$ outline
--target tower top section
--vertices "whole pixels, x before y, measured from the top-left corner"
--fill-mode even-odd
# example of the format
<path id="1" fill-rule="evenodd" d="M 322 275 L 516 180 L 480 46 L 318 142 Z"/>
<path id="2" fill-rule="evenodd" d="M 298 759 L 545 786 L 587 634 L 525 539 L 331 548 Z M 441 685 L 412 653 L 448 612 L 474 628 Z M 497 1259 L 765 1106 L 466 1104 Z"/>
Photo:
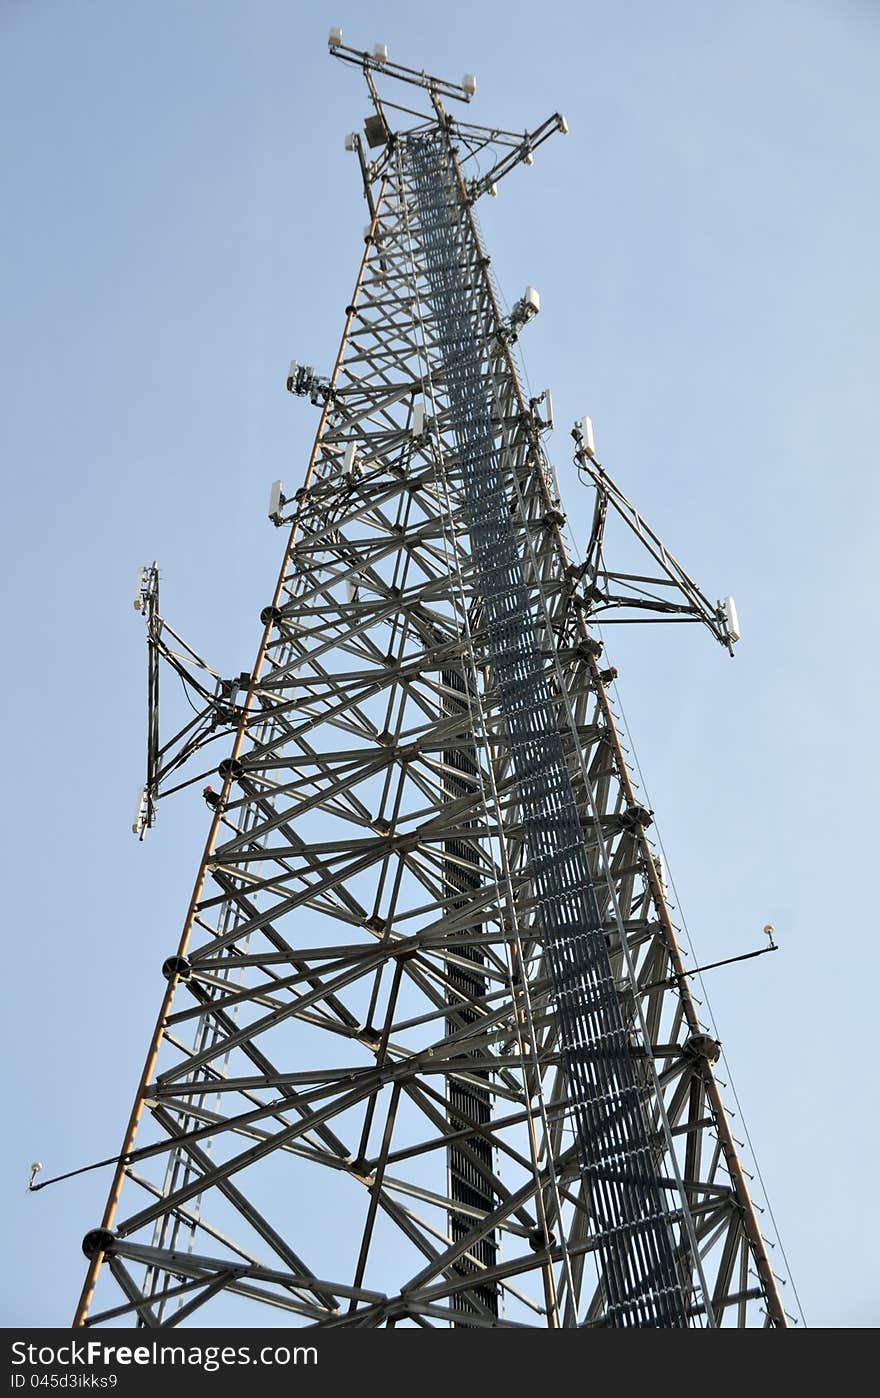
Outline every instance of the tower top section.
<path id="1" fill-rule="evenodd" d="M 556 131 L 568 134 L 568 122 L 560 112 L 554 113 L 532 131 L 516 132 L 464 122 L 448 114 L 443 107 L 443 98 L 469 104 L 477 89 L 476 76 L 467 73 L 459 85 L 391 61 L 386 44 L 375 44 L 371 52 L 344 45 L 342 28 L 336 27 L 330 29 L 328 44 L 331 55 L 362 70 L 374 109 L 363 125 L 367 147 L 377 155 L 370 161 L 365 158 L 361 133 L 350 133 L 346 138 L 346 149 L 356 151 L 360 157 L 365 184 L 370 185 L 383 175 L 389 154 L 393 149 L 401 117 L 409 119 L 403 128 L 409 132 L 442 125 L 454 135 L 460 151 L 459 161 L 465 181 L 468 200 L 473 204 L 483 193 L 496 194 L 499 180 L 519 163 L 531 165 L 537 148 Z M 380 93 L 379 84 L 387 79 L 393 79 L 428 93 L 432 110 L 426 111 L 395 101 Z M 488 149 L 496 156 L 491 168 L 468 179 L 471 169 L 477 170 L 477 158 Z"/>

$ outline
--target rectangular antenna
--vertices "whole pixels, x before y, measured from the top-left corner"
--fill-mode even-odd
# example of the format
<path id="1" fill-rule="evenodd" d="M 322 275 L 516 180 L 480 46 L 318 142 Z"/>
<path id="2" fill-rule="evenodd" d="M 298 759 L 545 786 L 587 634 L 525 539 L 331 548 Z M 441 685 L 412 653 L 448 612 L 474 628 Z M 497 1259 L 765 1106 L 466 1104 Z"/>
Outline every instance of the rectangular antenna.
<path id="1" fill-rule="evenodd" d="M 281 511 L 284 501 L 282 481 L 278 480 L 273 482 L 270 488 L 268 511 L 268 517 L 275 526 L 280 526 L 282 522 Z"/>
<path id="2" fill-rule="evenodd" d="M 595 456 L 595 444 L 592 420 L 588 415 L 580 419 L 579 426 L 581 436 L 581 440 L 580 444 L 584 452 L 591 458 Z"/>
<path id="3" fill-rule="evenodd" d="M 741 633 L 737 610 L 733 596 L 728 596 L 723 602 L 722 607 L 728 634 L 731 643 L 737 642 L 741 637 Z"/>
<path id="4" fill-rule="evenodd" d="M 140 567 L 137 573 L 135 595 L 133 606 L 136 611 L 141 611 L 143 602 L 143 593 L 146 587 L 146 577 L 147 569 L 144 567 Z"/>

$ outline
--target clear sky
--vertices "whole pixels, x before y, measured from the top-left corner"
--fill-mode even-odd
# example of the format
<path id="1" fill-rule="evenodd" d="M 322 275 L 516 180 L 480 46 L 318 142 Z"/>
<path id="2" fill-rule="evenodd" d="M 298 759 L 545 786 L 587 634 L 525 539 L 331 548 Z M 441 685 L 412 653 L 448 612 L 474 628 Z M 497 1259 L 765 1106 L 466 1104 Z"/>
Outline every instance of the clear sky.
<path id="1" fill-rule="evenodd" d="M 352 287 L 365 219 L 357 169 L 342 140 L 366 115 L 361 78 L 325 56 L 329 25 L 360 46 L 386 41 L 394 58 L 450 78 L 478 74 L 473 120 L 522 129 L 561 109 L 571 124 L 479 207 L 494 268 L 510 303 L 528 282 L 540 288 L 543 311 L 520 341 L 533 391 L 552 385 L 558 427 L 550 441 L 574 540 L 584 543 L 591 501 L 570 464 L 569 423 L 590 412 L 603 462 L 711 598 L 735 593 L 745 634 L 732 662 L 701 628 L 620 628 L 605 641 L 681 904 L 701 962 L 758 948 L 764 922 L 775 923 L 781 951 L 707 976 L 708 991 L 761 1171 L 809 1324 L 836 1327 L 877 1325 L 876 896 L 877 483 L 880 10 L 873 0 L 670 0 L 413 3 L 339 0 L 0 0 L 0 236 L 3 530 L 5 1024 L 3 1194 L 7 1241 L 0 1324 L 68 1325 L 84 1269 L 79 1240 L 101 1218 L 107 1171 L 25 1195 L 30 1160 L 57 1174 L 118 1150 L 202 846 L 207 811 L 191 792 L 161 805 L 159 826 L 140 846 L 129 829 L 144 761 L 144 626 L 131 607 L 137 565 L 160 560 L 165 615 L 223 674 L 251 668 L 283 541 L 264 518 L 269 481 L 299 485 L 317 414 L 283 390 L 290 356 L 329 369 Z"/>

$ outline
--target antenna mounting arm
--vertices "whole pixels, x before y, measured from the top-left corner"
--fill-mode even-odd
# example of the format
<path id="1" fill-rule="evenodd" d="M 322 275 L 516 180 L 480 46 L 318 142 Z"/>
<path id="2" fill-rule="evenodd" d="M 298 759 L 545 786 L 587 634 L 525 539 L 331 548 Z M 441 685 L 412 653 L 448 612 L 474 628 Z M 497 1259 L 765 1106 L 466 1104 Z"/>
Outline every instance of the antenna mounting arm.
<path id="1" fill-rule="evenodd" d="M 159 569 L 155 562 L 139 569 L 134 608 L 143 615 L 147 626 L 148 689 L 146 781 L 139 795 L 132 830 L 142 841 L 147 830 L 155 824 L 157 803 L 160 797 L 198 780 L 198 775 L 167 790 L 161 789 L 169 776 L 183 766 L 194 753 L 238 724 L 243 712 L 237 701 L 241 692 L 247 693 L 252 677 L 244 673 L 231 680 L 223 680 L 161 616 L 159 610 Z M 160 741 L 159 710 L 159 681 L 163 662 L 177 674 L 194 715 L 166 741 Z"/>
<path id="2" fill-rule="evenodd" d="M 565 117 L 560 113 L 555 113 L 532 132 L 526 132 L 519 144 L 506 152 L 486 174 L 477 179 L 471 180 L 467 187 L 471 205 L 485 193 L 497 194 L 497 185 L 500 179 L 521 163 L 532 165 L 534 151 L 557 131 L 567 134 L 569 129 Z"/>
<path id="3" fill-rule="evenodd" d="M 571 431 L 575 442 L 574 460 L 578 470 L 588 476 L 597 492 L 597 501 L 587 555 L 585 598 L 593 611 L 600 614 L 614 607 L 656 612 L 670 620 L 703 622 L 721 644 L 733 656 L 733 645 L 741 636 L 732 597 L 712 604 L 697 586 L 608 474 L 596 457 L 592 440 L 592 425 L 585 419 Z M 658 575 L 625 574 L 606 570 L 603 561 L 603 546 L 607 511 L 609 504 L 626 524 L 656 565 Z M 655 588 L 674 588 L 683 600 L 674 602 L 666 595 L 654 596 Z M 633 621 L 638 617 L 616 618 L 602 617 L 606 621 Z"/>

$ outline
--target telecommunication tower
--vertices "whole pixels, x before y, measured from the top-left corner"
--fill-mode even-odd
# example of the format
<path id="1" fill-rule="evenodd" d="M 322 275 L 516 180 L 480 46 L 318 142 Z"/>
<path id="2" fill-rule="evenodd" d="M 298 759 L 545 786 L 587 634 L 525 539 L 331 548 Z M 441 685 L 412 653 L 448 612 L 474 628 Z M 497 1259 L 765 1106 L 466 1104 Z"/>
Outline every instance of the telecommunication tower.
<path id="1" fill-rule="evenodd" d="M 532 287 L 504 314 L 474 216 L 474 203 L 567 122 L 558 113 L 525 135 L 469 124 L 446 108 L 473 98 L 475 79 L 455 85 L 348 46 L 332 30 L 330 54 L 362 70 L 373 107 L 363 132 L 345 139 L 359 163 L 370 218 L 335 365 L 326 374 L 294 361 L 286 386 L 321 409 L 304 485 L 290 498 L 273 486 L 269 517 L 290 531 L 252 670 L 223 682 L 161 622 L 156 565 L 142 571 L 136 605 L 146 614 L 151 662 L 147 784 L 134 823 L 142 837 L 173 774 L 209 739 L 231 735 L 209 803 L 210 829 L 178 946 L 164 948 L 166 987 L 102 1220 L 83 1239 L 89 1266 L 74 1324 L 529 1327 L 785 1326 L 787 1320 L 714 1071 L 720 1044 L 700 1023 L 667 905 L 664 870 L 623 754 L 595 624 L 616 614 L 702 622 L 728 650 L 739 637 L 733 601 L 711 604 L 598 463 L 590 419 L 574 428 L 574 461 L 596 496 L 585 560 L 572 559 L 554 473 L 542 444 L 553 419 L 550 396 L 525 393 L 512 346 L 541 305 Z M 159 743 L 158 672 L 163 658 L 189 677 L 205 709 L 176 741 Z M 644 554 L 641 573 L 608 571 L 604 528 L 617 516 Z"/>

